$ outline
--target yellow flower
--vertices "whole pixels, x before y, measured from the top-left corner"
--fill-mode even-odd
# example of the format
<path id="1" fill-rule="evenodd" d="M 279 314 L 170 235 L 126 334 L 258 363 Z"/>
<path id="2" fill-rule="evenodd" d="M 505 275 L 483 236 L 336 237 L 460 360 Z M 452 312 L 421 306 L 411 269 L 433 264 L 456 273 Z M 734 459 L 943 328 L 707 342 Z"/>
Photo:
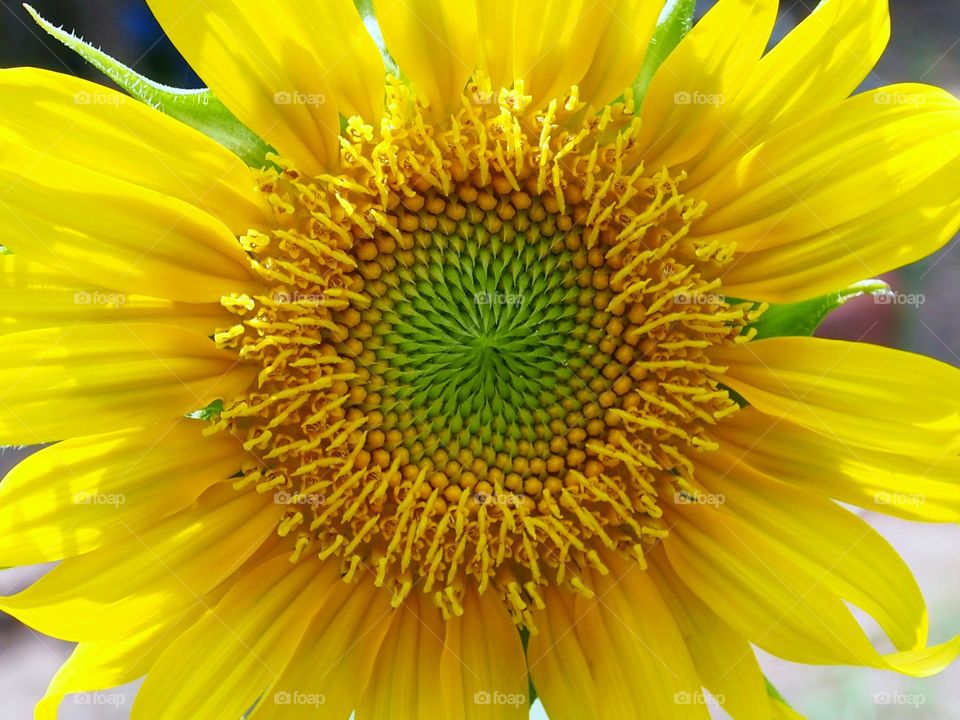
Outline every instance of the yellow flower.
<path id="1" fill-rule="evenodd" d="M 253 168 L 197 130 L 99 85 L 31 68 L 0 72 L 0 227 L 12 253 L 0 257 L 4 309 L 0 357 L 0 439 L 13 444 L 61 441 L 24 460 L 0 485 L 0 564 L 62 561 L 31 588 L 0 601 L 0 608 L 45 634 L 80 642 L 36 712 L 53 719 L 63 697 L 147 677 L 132 711 L 136 719 L 281 718 L 525 718 L 531 682 L 553 720 L 708 717 L 704 687 L 734 718 L 786 717 L 790 710 L 769 695 L 751 646 L 803 663 L 861 665 L 926 676 L 954 660 L 960 640 L 928 648 L 925 603 L 907 566 L 876 532 L 831 498 L 924 522 L 960 520 L 960 371 L 923 357 L 869 345 L 803 337 L 757 337 L 766 305 L 814 298 L 923 257 L 953 236 L 960 212 L 960 103 L 942 89 L 903 84 L 849 97 L 881 54 L 889 29 L 883 0 L 829 0 L 766 55 L 776 0 L 721 0 L 660 65 L 641 100 L 633 92 L 662 3 L 639 0 L 543 2 L 373 1 L 393 76 L 353 2 L 151 1 L 164 29 L 222 103 L 277 152 Z M 871 614 L 896 650 L 877 651 L 846 605 Z"/>

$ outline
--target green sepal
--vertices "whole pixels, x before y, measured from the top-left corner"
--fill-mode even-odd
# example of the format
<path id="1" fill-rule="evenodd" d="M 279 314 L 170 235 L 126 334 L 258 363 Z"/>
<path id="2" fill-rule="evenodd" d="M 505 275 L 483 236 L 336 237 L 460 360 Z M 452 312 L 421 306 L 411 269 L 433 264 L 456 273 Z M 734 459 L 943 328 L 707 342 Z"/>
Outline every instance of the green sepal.
<path id="1" fill-rule="evenodd" d="M 693 22 L 696 0 L 669 0 L 661 13 L 642 67 L 632 86 L 635 101 L 638 105 L 645 95 L 655 73 L 670 54 L 693 27 Z"/>
<path id="2" fill-rule="evenodd" d="M 398 65 L 390 54 L 385 42 L 379 23 L 377 19 L 372 0 L 354 0 L 355 7 L 367 26 L 368 31 L 374 40 L 380 52 L 387 73 L 401 76 Z"/>
<path id="3" fill-rule="evenodd" d="M 30 5 L 24 4 L 25 8 L 43 30 L 72 50 L 135 98 L 203 133 L 238 156 L 249 166 L 259 168 L 270 164 L 265 158 L 273 149 L 242 123 L 207 89 L 177 89 L 154 82 L 64 29 L 56 27 L 44 18 Z"/>
<path id="4" fill-rule="evenodd" d="M 775 305 L 770 306 L 757 321 L 750 326 L 756 330 L 756 339 L 789 336 L 811 336 L 826 317 L 833 311 L 851 299 L 864 295 L 882 295 L 890 291 L 889 285 L 881 280 L 873 279 L 855 283 L 847 288 L 812 299 L 794 303 Z"/>
<path id="5" fill-rule="evenodd" d="M 526 655 L 530 637 L 530 631 L 522 626 L 519 630 L 525 657 Z M 538 696 L 533 683 L 532 677 L 528 677 L 528 686 L 529 690 L 528 707 L 533 705 Z"/>
<path id="6" fill-rule="evenodd" d="M 766 676 L 763 677 L 766 684 L 767 693 L 773 704 L 777 706 L 774 710 L 772 717 L 776 720 L 804 720 L 804 718 L 792 708 Z"/>

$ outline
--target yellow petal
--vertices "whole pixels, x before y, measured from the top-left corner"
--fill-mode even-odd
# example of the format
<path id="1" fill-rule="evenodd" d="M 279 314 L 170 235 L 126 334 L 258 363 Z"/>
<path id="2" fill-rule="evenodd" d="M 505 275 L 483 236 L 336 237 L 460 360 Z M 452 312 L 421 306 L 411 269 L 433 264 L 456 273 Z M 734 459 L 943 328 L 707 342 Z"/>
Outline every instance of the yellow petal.
<path id="1" fill-rule="evenodd" d="M 752 408 L 746 408 L 720 424 L 712 431 L 719 443 L 730 467 L 744 466 L 804 489 L 878 512 L 925 522 L 960 522 L 960 458 L 953 456 L 912 457 L 851 446 L 784 420 L 776 421 Z"/>
<path id="2" fill-rule="evenodd" d="M 650 84 L 640 112 L 643 125 L 637 143 L 637 152 L 647 166 L 655 168 L 683 163 L 695 157 L 710 141 L 722 125 L 722 107 L 736 98 L 766 47 L 777 13 L 777 0 L 720 0 L 698 23 L 661 65 Z"/>
<path id="3" fill-rule="evenodd" d="M 295 59 L 287 53 L 280 59 L 286 63 L 318 62 L 324 79 L 331 88 L 339 113 L 346 117 L 357 116 L 377 128 L 383 113 L 385 92 L 385 66 L 379 50 L 352 0 L 326 0 L 321 4 L 308 0 L 287 0 L 271 3 L 269 8 L 251 9 L 247 3 L 238 3 L 234 0 L 230 5 L 240 5 L 243 14 L 249 18 L 251 11 L 276 23 L 278 14 L 285 14 L 292 26 L 283 26 L 282 30 L 289 39 L 302 44 L 309 54 Z"/>
<path id="4" fill-rule="evenodd" d="M 375 114 L 379 110 L 376 97 L 382 105 L 382 75 L 374 77 L 371 64 L 381 60 L 372 39 L 359 34 L 363 24 L 355 10 L 349 16 L 349 0 L 330 0 L 321 4 L 304 0 L 280 0 L 270 3 L 245 3 L 234 0 L 215 0 L 186 4 L 172 0 L 149 0 L 148 4 L 170 39 L 213 92 L 241 121 L 298 166 L 301 171 L 313 176 L 338 164 L 339 108 L 348 114 L 358 109 Z M 334 17 L 327 21 L 327 6 L 333 7 Z"/>
<path id="5" fill-rule="evenodd" d="M 885 0 L 825 0 L 792 31 L 759 61 L 742 90 L 729 102 L 719 107 L 724 119 L 714 141 L 708 144 L 700 155 L 685 166 L 691 186 L 695 186 L 728 163 L 743 155 L 764 140 L 822 110 L 842 101 L 856 89 L 877 62 L 889 39 L 890 27 L 888 4 Z"/>
<path id="6" fill-rule="evenodd" d="M 0 129 L 0 183 L 6 189 L 0 205 L 0 228 L 6 245 L 18 254 L 82 281 L 132 294 L 146 295 L 188 302 L 218 302 L 222 295 L 255 290 L 252 271 L 236 237 L 223 222 L 185 202 L 87 168 L 66 162 L 49 153 L 22 144 Z"/>
<path id="7" fill-rule="evenodd" d="M 565 589 L 546 591 L 544 599 L 545 609 L 533 611 L 538 632 L 530 636 L 527 653 L 529 671 L 541 702 L 552 720 L 579 720 L 601 716 L 589 662 L 574 630 L 575 620 L 573 596 Z"/>
<path id="8" fill-rule="evenodd" d="M 650 556 L 652 561 L 648 571 L 676 620 L 677 626 L 686 642 L 694 665 L 704 685 L 711 692 L 713 702 L 734 718 L 768 718 L 772 712 L 765 681 L 753 649 L 747 641 L 719 617 L 680 580 L 670 566 L 662 549 L 658 547 Z"/>
<path id="9" fill-rule="evenodd" d="M 511 86 L 516 79 L 513 69 L 515 0 L 478 0 L 475 5 L 480 39 L 480 65 L 490 78 L 494 88 Z"/>
<path id="10" fill-rule="evenodd" d="M 886 452 L 938 457 L 960 452 L 960 370 L 924 356 L 867 344 L 804 337 L 800 338 L 774 338 L 728 348 L 717 348 L 712 357 L 720 365 L 730 365 L 723 381 L 763 413 L 780 417 L 850 445 Z"/>
<path id="11" fill-rule="evenodd" d="M 698 701 L 701 684 L 684 640 L 667 605 L 650 575 L 634 561 L 627 561 L 612 553 L 604 553 L 601 560 L 611 569 L 607 576 L 593 573 L 589 586 L 597 596 L 590 600 L 577 597 L 575 631 L 592 670 L 599 717 L 615 720 L 633 720 L 640 717 L 705 720 L 709 715 L 705 704 Z"/>
<path id="12" fill-rule="evenodd" d="M 376 679 L 366 690 L 356 711 L 356 720 L 416 720 L 451 717 L 446 710 L 440 675 L 440 659 L 443 653 L 445 625 L 440 613 L 427 597 L 419 592 L 413 592 L 391 618 L 391 624 L 376 661 L 372 677 Z"/>
<path id="13" fill-rule="evenodd" d="M 0 438 L 7 443 L 31 444 L 137 426 L 160 419 L 172 419 L 204 407 L 217 398 L 229 398 L 243 391 L 252 380 L 256 369 L 238 365 L 233 354 L 217 349 L 211 340 L 195 333 L 166 325 L 139 324 L 119 325 L 75 325 L 0 336 Z"/>
<path id="14" fill-rule="evenodd" d="M 772 710 L 771 720 L 805 720 L 805 718 L 784 702 L 776 698 L 771 698 L 770 702 Z"/>
<path id="15" fill-rule="evenodd" d="M 790 238 L 803 237 L 855 218 L 909 190 L 960 154 L 960 102 L 942 89 L 918 84 L 903 84 L 881 88 L 857 96 L 813 116 L 773 138 L 709 179 L 695 194 L 708 203 L 709 211 L 695 229 L 696 235 L 743 241 L 740 251 L 753 252 L 776 246 Z"/>
<path id="16" fill-rule="evenodd" d="M 209 486 L 227 479 L 238 471 L 245 458 L 241 443 L 226 432 L 207 437 L 203 436 L 204 422 L 182 419 L 174 423 L 68 440 L 39 451 L 17 464 L 0 483 L 0 566 L 26 565 L 61 559 L 128 539 L 131 532 L 137 532 L 191 505 Z"/>
<path id="17" fill-rule="evenodd" d="M 638 75 L 643 64 L 658 17 L 663 7 L 663 2 L 656 0 L 614 0 L 610 18 L 586 74 L 578 83 L 581 99 L 599 107 L 612 101 L 624 92 Z"/>
<path id="18" fill-rule="evenodd" d="M 202 616 L 210 596 L 198 601 L 182 614 L 172 617 L 127 637 L 80 643 L 50 682 L 46 695 L 40 700 L 35 709 L 34 720 L 57 720 L 59 706 L 66 695 L 112 688 L 132 682 L 145 674 L 156 659 L 172 640 Z"/>
<path id="19" fill-rule="evenodd" d="M 52 270 L 44 265 L 13 254 L 0 255 L 0 334 L 83 323 L 127 323 L 150 322 L 174 325 L 210 336 L 217 330 L 234 324 L 235 318 L 220 303 L 182 303 L 143 295 L 121 293 L 80 281 L 73 276 Z"/>
<path id="20" fill-rule="evenodd" d="M 806 261 L 843 259 L 839 270 L 816 264 L 822 279 L 806 289 L 805 297 L 820 294 L 822 287 L 841 288 L 849 277 L 861 278 L 879 274 L 935 250 L 957 223 L 955 198 L 942 192 L 941 182 L 960 176 L 960 102 L 944 91 L 921 85 L 898 85 L 856 96 L 836 107 L 816 115 L 768 140 L 689 192 L 707 203 L 708 211 L 692 229 L 691 236 L 704 243 L 733 242 L 740 257 L 723 276 L 727 293 L 747 293 L 753 299 L 781 301 L 798 292 L 796 279 L 788 277 L 780 291 L 769 278 L 777 267 L 782 278 L 796 272 L 798 257 L 805 254 Z M 911 225 L 886 221 L 902 211 Z"/>
<path id="21" fill-rule="evenodd" d="M 937 171 L 911 191 L 887 199 L 884 205 L 860 217 L 824 231 L 764 250 L 739 254 L 722 276 L 725 291 L 734 297 L 743 297 L 770 302 L 794 302 L 829 293 L 867 277 L 876 276 L 911 263 L 930 254 L 948 243 L 960 225 L 960 197 L 953 189 L 960 184 L 960 161 L 955 161 Z"/>
<path id="22" fill-rule="evenodd" d="M 444 651 L 440 663 L 440 672 L 444 695 L 447 702 L 447 716 L 472 720 L 525 720 L 529 715 L 528 679 L 524 654 L 519 632 L 500 597 L 491 592 L 479 596 L 474 589 L 468 589 L 462 602 L 464 614 L 447 620 Z"/>
<path id="23" fill-rule="evenodd" d="M 566 2 L 534 3 L 517 0 L 479 0 L 477 8 L 480 31 L 483 37 L 482 64 L 496 86 L 511 86 L 514 80 L 523 79 L 526 93 L 532 96 L 535 105 L 544 105 L 552 99 L 566 96 L 572 87 L 582 79 L 590 67 L 605 30 L 609 24 L 613 8 L 606 3 L 587 0 L 570 0 Z"/>
<path id="24" fill-rule="evenodd" d="M 478 53 L 478 36 L 475 3 L 456 0 L 374 0 L 374 8 L 388 48 L 400 67 L 434 109 L 454 112 L 459 105 L 464 86 L 476 67 Z"/>
<path id="25" fill-rule="evenodd" d="M 613 9 L 608 3 L 589 0 L 569 0 L 561 3 L 549 3 L 545 8 L 539 4 L 521 1 L 516 3 L 514 33 L 514 77 L 524 79 L 527 92 L 533 96 L 536 105 L 567 94 L 571 86 L 580 82 L 589 67 L 609 25 Z"/>
<path id="26" fill-rule="evenodd" d="M 130 532 L 123 541 L 62 562 L 23 592 L 0 600 L 0 609 L 45 634 L 68 640 L 97 640 L 121 637 L 152 625 L 167 615 L 182 610 L 226 579 L 273 535 L 281 513 L 269 500 L 254 493 L 239 493 L 228 486 L 207 491 L 195 507 L 172 516 L 141 532 Z"/>
<path id="27" fill-rule="evenodd" d="M 928 677 L 939 673 L 952 664 L 960 654 L 960 636 L 956 636 L 950 640 L 935 646 L 885 655 L 873 666 L 916 677 Z"/>
<path id="28" fill-rule="evenodd" d="M 279 678 L 267 688 L 262 699 L 250 716 L 250 720 L 343 720 L 351 715 L 372 676 L 374 662 L 395 611 L 389 605 L 389 593 L 374 585 L 371 577 L 365 577 L 355 584 L 336 582 L 326 595 L 317 599 L 319 608 L 313 621 L 306 630 L 296 652 Z"/>
<path id="29" fill-rule="evenodd" d="M 59 73 L 30 68 L 0 70 L 0 114 L 3 118 L 3 130 L 34 151 L 182 200 L 218 218 L 236 234 L 244 234 L 248 229 L 264 227 L 271 215 L 257 188 L 256 179 L 240 159 L 205 135 L 125 95 L 97 84 Z"/>
<path id="30" fill-rule="evenodd" d="M 748 524 L 732 516 L 722 517 L 712 507 L 699 506 L 678 506 L 680 517 L 671 516 L 671 535 L 664 543 L 670 563 L 684 583 L 740 635 L 767 651 L 794 662 L 837 664 L 857 664 L 873 652 L 865 635 L 841 600 L 822 585 L 817 577 L 798 565 Z"/>
<path id="31" fill-rule="evenodd" d="M 747 523 L 730 514 L 722 515 L 709 505 L 675 505 L 666 513 L 672 527 L 670 536 L 664 543 L 670 563 L 684 583 L 735 630 L 753 644 L 790 661 L 817 664 L 853 664 L 886 669 L 916 676 L 935 674 L 951 663 L 960 652 L 960 636 L 940 645 L 884 655 L 878 653 L 841 599 L 827 588 L 819 575 L 800 564 Z"/>
<path id="32" fill-rule="evenodd" d="M 340 578 L 334 563 L 326 564 L 311 561 L 293 565 L 284 552 L 247 572 L 209 613 L 169 646 L 151 668 L 134 704 L 131 716 L 132 720 L 154 720 L 158 718 L 240 718 L 249 710 L 272 682 L 282 674 L 315 613 L 317 603 Z"/>
<path id="33" fill-rule="evenodd" d="M 925 603 L 911 571 L 896 551 L 868 524 L 832 501 L 792 487 L 780 481 L 744 467 L 730 467 L 721 456 L 707 452 L 698 467 L 697 478 L 711 494 L 724 499 L 720 513 L 733 513 L 764 535 L 767 543 L 774 543 L 797 563 L 810 571 L 824 587 L 869 613 L 879 624 L 898 649 L 907 650 L 926 645 L 928 621 Z"/>

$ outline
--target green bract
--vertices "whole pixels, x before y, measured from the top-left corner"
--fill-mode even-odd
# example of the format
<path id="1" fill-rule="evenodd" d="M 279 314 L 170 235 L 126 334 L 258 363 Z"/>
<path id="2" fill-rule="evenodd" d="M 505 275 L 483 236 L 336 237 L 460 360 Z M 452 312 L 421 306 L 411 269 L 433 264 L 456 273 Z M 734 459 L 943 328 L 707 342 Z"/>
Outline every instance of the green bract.
<path id="1" fill-rule="evenodd" d="M 44 30 L 106 75 L 114 82 L 134 97 L 204 133 L 237 155 L 252 167 L 262 167 L 267 164 L 266 157 L 271 147 L 246 127 L 207 89 L 178 89 L 163 85 L 149 79 L 69 32 L 55 26 L 45 19 L 31 6 L 25 5 L 26 9 Z"/>

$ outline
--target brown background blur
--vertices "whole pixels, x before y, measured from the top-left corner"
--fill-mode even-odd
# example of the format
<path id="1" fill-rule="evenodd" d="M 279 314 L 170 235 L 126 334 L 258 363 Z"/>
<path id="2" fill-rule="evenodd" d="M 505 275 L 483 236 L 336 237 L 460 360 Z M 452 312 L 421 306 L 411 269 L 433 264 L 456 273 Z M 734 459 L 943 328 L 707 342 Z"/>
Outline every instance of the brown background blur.
<path id="1" fill-rule="evenodd" d="M 762 661 L 772 681 L 795 706 L 814 720 L 861 720 L 884 719 L 944 720 L 960 717 L 960 664 L 933 679 L 907 680 L 876 670 L 799 667 L 763 656 Z M 897 292 L 925 296 L 922 304 L 890 306 L 867 299 L 855 300 L 832 317 L 820 333 L 827 336 L 866 340 L 923 353 L 960 367 L 960 255 L 956 240 L 936 255 L 886 278 Z M 34 5 L 43 16 L 76 32 L 151 78 L 177 87 L 198 87 L 200 83 L 156 25 L 143 0 L 35 0 Z M 955 0 L 892 0 L 893 36 L 887 53 L 863 88 L 916 80 L 945 87 L 960 95 L 960 3 Z M 863 512 L 900 551 L 915 570 L 931 609 L 931 640 L 940 642 L 960 632 L 960 529 L 955 527 L 919 526 Z M 70 651 L 70 645 L 40 636 L 0 613 L 0 720 L 26 720 L 53 673 Z M 0 67 L 30 65 L 71 73 L 102 81 L 101 76 L 35 26 L 18 2 L 0 0 Z M 128 716 L 135 688 L 126 688 L 105 705 L 64 702 L 62 717 L 68 720 L 119 720 Z M 775 35 L 778 39 L 813 8 L 814 2 L 782 0 L 781 16 Z M 39 571 L 14 570 L 0 572 L 0 593 L 7 593 L 26 585 Z M 9 449 L 0 453 L 0 476 L 23 454 Z M 913 704 L 886 704 L 882 697 L 899 693 L 916 698 Z M 713 3 L 700 0 L 699 14 Z"/>

